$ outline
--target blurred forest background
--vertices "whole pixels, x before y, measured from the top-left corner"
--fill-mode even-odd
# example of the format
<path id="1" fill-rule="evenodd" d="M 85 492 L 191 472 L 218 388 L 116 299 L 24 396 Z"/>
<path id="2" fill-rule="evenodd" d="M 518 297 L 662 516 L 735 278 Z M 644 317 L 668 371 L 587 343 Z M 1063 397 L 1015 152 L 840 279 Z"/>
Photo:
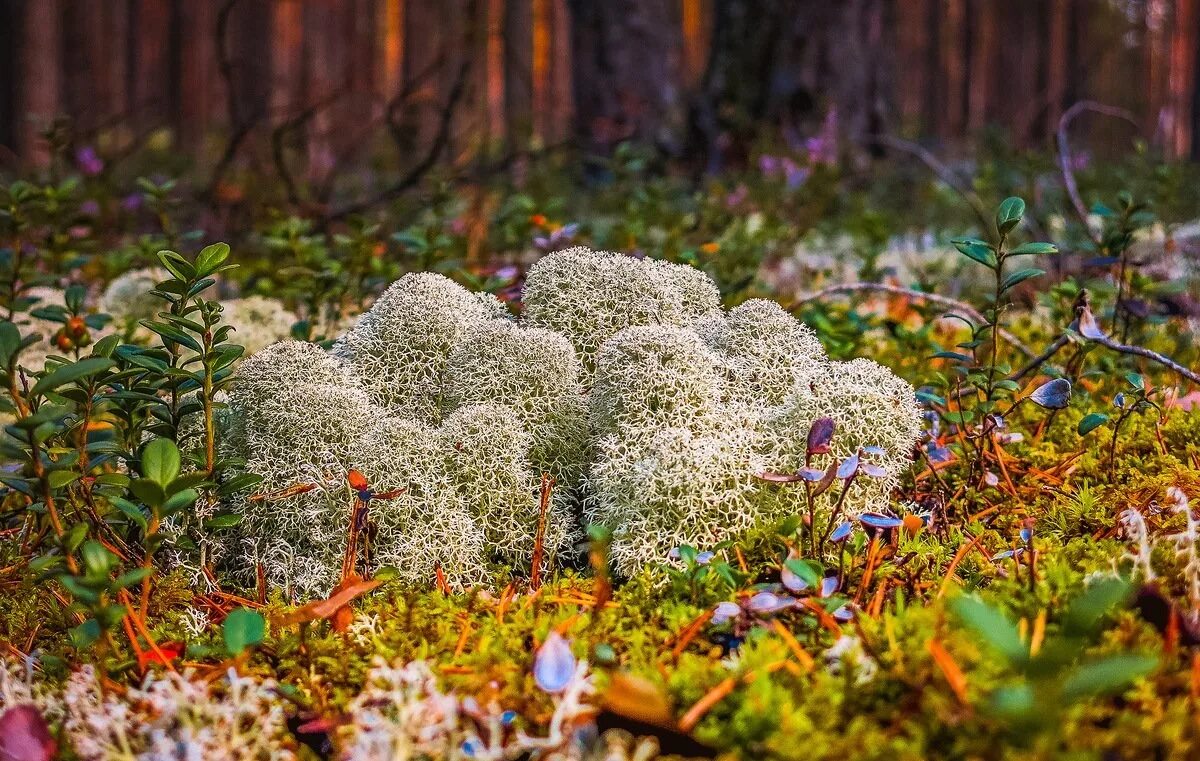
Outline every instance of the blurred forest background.
<path id="1" fill-rule="evenodd" d="M 891 135 L 949 151 L 991 126 L 1017 146 L 1049 147 L 1065 109 L 1084 99 L 1112 106 L 1122 118 L 1080 118 L 1072 131 L 1093 150 L 1127 145 L 1139 136 L 1173 159 L 1200 155 L 1197 45 L 1200 38 L 1200 0 L 515 0 L 0 0 L 0 167 L 37 165 L 50 155 L 46 136 L 67 129 L 72 145 L 95 145 L 110 162 L 150 144 L 219 168 L 238 165 L 318 187 L 339 172 L 373 158 L 418 170 L 440 163 L 488 160 L 505 169 L 522 155 L 569 146 L 603 153 L 624 139 L 645 142 L 696 173 L 735 167 L 768 141 L 791 143 L 835 133 L 864 155 L 884 149 Z"/>

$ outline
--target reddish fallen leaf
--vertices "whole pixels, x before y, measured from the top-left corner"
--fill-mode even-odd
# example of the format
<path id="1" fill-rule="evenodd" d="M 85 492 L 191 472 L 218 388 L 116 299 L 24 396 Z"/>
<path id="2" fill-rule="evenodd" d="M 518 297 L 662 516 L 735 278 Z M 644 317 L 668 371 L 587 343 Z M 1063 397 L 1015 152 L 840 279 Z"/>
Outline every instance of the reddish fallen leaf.
<path id="1" fill-rule="evenodd" d="M 344 586 L 340 584 L 329 599 L 313 601 L 284 615 L 279 618 L 279 624 L 285 626 L 332 618 L 356 598 L 374 589 L 382 584 L 381 580 L 356 580 Z"/>
<path id="2" fill-rule="evenodd" d="M 31 705 L 18 705 L 7 710 L 0 714 L 0 758 L 4 761 L 48 761 L 55 756 L 57 747 L 45 720 L 37 708 Z"/>
<path id="3" fill-rule="evenodd" d="M 138 653 L 137 658 L 140 669 L 144 671 L 152 662 L 167 665 L 178 659 L 185 649 L 184 643 L 172 641 L 157 644 L 157 650 L 150 648 Z"/>

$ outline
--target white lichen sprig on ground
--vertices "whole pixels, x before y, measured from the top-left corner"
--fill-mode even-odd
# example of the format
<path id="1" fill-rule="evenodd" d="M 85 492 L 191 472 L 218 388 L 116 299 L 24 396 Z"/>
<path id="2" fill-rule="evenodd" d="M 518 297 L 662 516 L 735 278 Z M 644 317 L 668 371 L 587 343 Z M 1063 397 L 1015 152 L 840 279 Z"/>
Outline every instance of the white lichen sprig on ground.
<path id="1" fill-rule="evenodd" d="M 630 575 L 678 545 L 709 546 L 800 509 L 800 489 L 785 490 L 756 478 L 763 470 L 794 471 L 806 465 L 805 433 L 814 420 L 828 416 L 838 423 L 831 456 L 844 457 L 869 448 L 877 478 L 860 480 L 843 506 L 848 514 L 885 507 L 920 430 L 920 413 L 912 387 L 870 360 L 830 362 L 810 329 L 773 302 L 756 299 L 723 313 L 715 284 L 701 271 L 683 265 L 575 248 L 549 254 L 530 269 L 519 320 L 497 302 L 433 273 L 410 274 L 393 284 L 330 352 L 291 341 L 271 346 L 245 362 L 232 394 L 228 439 L 233 453 L 264 477 L 256 495 L 238 495 L 234 507 L 247 517 L 242 531 L 271 582 L 305 594 L 326 593 L 336 579 L 353 493 L 340 481 L 352 468 L 364 472 L 373 489 L 399 495 L 372 505 L 374 563 L 396 565 L 405 582 L 428 583 L 439 566 L 455 588 L 491 580 L 495 566 L 529 567 L 539 520 L 538 492 L 544 473 L 557 482 L 544 540 L 551 558 L 579 534 L 571 519 L 576 512 L 613 530 L 615 570 Z"/>

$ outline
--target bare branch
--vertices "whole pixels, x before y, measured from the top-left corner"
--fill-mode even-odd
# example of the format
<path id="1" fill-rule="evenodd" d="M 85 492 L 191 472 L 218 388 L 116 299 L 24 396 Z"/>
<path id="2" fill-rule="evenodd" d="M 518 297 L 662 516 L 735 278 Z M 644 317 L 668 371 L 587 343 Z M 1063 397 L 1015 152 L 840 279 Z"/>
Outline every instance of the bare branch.
<path id="1" fill-rule="evenodd" d="M 982 223 L 984 230 L 990 230 L 992 223 L 987 209 L 981 198 L 948 166 L 930 151 L 917 143 L 887 134 L 880 134 L 870 138 L 878 143 L 914 156 L 923 162 L 935 175 L 956 192 L 968 203 Z"/>
<path id="2" fill-rule="evenodd" d="M 789 311 L 794 311 L 804 304 L 824 300 L 831 296 L 864 292 L 880 292 L 915 299 L 924 300 L 952 311 L 957 311 L 974 321 L 982 324 L 989 322 L 985 316 L 969 304 L 949 297 L 902 287 L 879 283 L 862 282 L 834 285 L 806 295 L 799 297 L 788 307 Z M 999 336 L 1027 357 L 1035 357 L 1034 352 L 1007 331 L 1001 328 L 997 331 Z"/>
<path id="3" fill-rule="evenodd" d="M 396 198 L 419 183 L 426 173 L 434 166 L 449 143 L 452 119 L 463 96 L 470 66 L 467 62 L 462 62 L 455 81 L 441 113 L 438 129 L 426 155 L 397 182 L 369 198 L 343 206 L 327 215 L 325 222 L 335 221 L 366 210 L 378 204 Z"/>
<path id="4" fill-rule="evenodd" d="M 1088 211 L 1080 195 L 1076 179 L 1072 168 L 1068 132 L 1071 122 L 1081 114 L 1087 111 L 1125 120 L 1137 128 L 1138 122 L 1132 113 L 1125 109 L 1111 106 L 1096 101 L 1086 100 L 1074 103 L 1060 117 L 1056 136 L 1059 156 L 1059 164 L 1065 187 L 1073 207 L 1086 234 L 1099 245 L 1099 241 L 1088 226 Z"/>

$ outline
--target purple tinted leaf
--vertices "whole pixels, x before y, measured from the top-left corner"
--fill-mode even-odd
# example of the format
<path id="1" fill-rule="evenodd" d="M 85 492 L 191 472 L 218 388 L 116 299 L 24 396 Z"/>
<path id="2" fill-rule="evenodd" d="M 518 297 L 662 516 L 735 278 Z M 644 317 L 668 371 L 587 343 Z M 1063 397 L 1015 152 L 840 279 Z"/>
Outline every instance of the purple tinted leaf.
<path id="1" fill-rule="evenodd" d="M 837 591 L 840 585 L 840 579 L 835 576 L 826 576 L 822 581 L 820 591 L 820 597 L 825 598 L 829 597 Z"/>
<path id="2" fill-rule="evenodd" d="M 826 476 L 826 471 L 814 468 L 803 468 L 797 473 L 803 480 L 811 482 L 819 482 Z"/>
<path id="3" fill-rule="evenodd" d="M 695 562 L 700 565 L 706 565 L 710 563 L 715 556 L 715 553 L 711 551 L 705 551 L 697 554 L 695 558 Z"/>
<path id="4" fill-rule="evenodd" d="M 552 631 L 536 653 L 533 669 L 535 681 L 538 687 L 547 693 L 553 694 L 563 691 L 571 681 L 576 668 L 576 660 L 566 639 L 556 632 Z"/>
<path id="5" fill-rule="evenodd" d="M 860 468 L 861 472 L 870 477 L 875 478 L 882 478 L 887 476 L 887 472 L 886 469 L 878 465 L 870 463 L 863 463 Z"/>
<path id="6" fill-rule="evenodd" d="M 1107 337 L 1096 321 L 1089 307 L 1084 306 L 1080 310 L 1079 315 L 1073 326 L 1074 326 L 1079 334 L 1085 338 L 1094 340 Z"/>
<path id="7" fill-rule="evenodd" d="M 835 421 L 829 417 L 823 417 L 817 419 L 809 429 L 807 440 L 807 454 L 828 454 L 835 429 Z"/>
<path id="8" fill-rule="evenodd" d="M 16 705 L 0 714 L 0 759 L 7 761 L 48 761 L 54 757 L 57 747 L 45 720 L 39 710 L 34 705 Z"/>
<path id="9" fill-rule="evenodd" d="M 506 710 L 501 714 L 500 719 L 502 726 L 509 726 L 514 722 L 517 717 L 516 711 L 511 710 Z"/>
<path id="10" fill-rule="evenodd" d="M 781 580 L 785 587 L 794 592 L 799 592 L 819 583 L 823 572 L 820 565 L 808 560 L 801 559 L 796 552 L 791 551 L 781 570 Z"/>
<path id="11" fill-rule="evenodd" d="M 830 535 L 830 540 L 834 542 L 841 542 L 847 539 L 853 531 L 853 524 L 847 521 L 839 525 Z"/>
<path id="12" fill-rule="evenodd" d="M 836 474 L 837 478 L 844 480 L 850 478 L 855 475 L 859 468 L 860 460 L 858 453 L 856 453 L 843 460 L 837 469 Z"/>
<path id="13" fill-rule="evenodd" d="M 829 489 L 836 480 L 837 464 L 831 463 L 822 478 L 816 485 L 812 487 L 812 493 L 813 497 L 819 496 Z"/>
<path id="14" fill-rule="evenodd" d="M 726 601 L 718 604 L 713 611 L 713 615 L 711 620 L 713 624 L 720 625 L 740 616 L 742 612 L 741 607 L 735 603 Z"/>
<path id="15" fill-rule="evenodd" d="M 873 512 L 868 512 L 860 515 L 858 520 L 866 526 L 876 529 L 892 529 L 903 525 L 903 521 L 895 517 Z"/>
<path id="16" fill-rule="evenodd" d="M 927 454 L 930 460 L 935 463 L 947 462 L 952 459 L 953 455 L 950 449 L 945 447 L 939 446 L 931 441 L 927 449 Z"/>
<path id="17" fill-rule="evenodd" d="M 1072 390 L 1070 381 L 1064 378 L 1057 378 L 1051 380 L 1039 387 L 1030 394 L 1029 399 L 1040 406 L 1047 409 L 1064 409 L 1070 404 Z"/>
<path id="18" fill-rule="evenodd" d="M 792 483 L 804 480 L 802 476 L 797 474 L 786 474 L 768 471 L 757 473 L 757 477 L 762 480 L 775 483 Z"/>
<path id="19" fill-rule="evenodd" d="M 872 455 L 881 456 L 885 455 L 886 451 L 883 447 L 876 445 L 870 445 L 862 448 L 862 453 Z"/>
<path id="20" fill-rule="evenodd" d="M 1022 528 L 1019 533 L 1022 542 L 1028 543 L 1032 537 L 1032 530 L 1029 528 Z"/>
<path id="21" fill-rule="evenodd" d="M 792 570 L 785 564 L 781 571 L 781 581 L 784 587 L 790 591 L 796 593 L 806 590 L 809 585 L 803 578 Z"/>
<path id="22" fill-rule="evenodd" d="M 854 619 L 854 609 L 848 604 L 840 607 L 832 613 L 832 617 L 837 621 L 841 623 L 845 623 Z"/>
<path id="23" fill-rule="evenodd" d="M 1023 548 L 1017 548 L 1012 550 L 1007 550 L 993 555 L 991 559 L 995 561 L 1008 558 L 1019 557 L 1023 550 Z"/>
<path id="24" fill-rule="evenodd" d="M 771 592 L 764 591 L 758 593 L 751 597 L 748 603 L 748 609 L 757 614 L 767 615 L 772 614 L 791 607 L 795 604 L 795 600 L 789 597 L 777 595 Z"/>

